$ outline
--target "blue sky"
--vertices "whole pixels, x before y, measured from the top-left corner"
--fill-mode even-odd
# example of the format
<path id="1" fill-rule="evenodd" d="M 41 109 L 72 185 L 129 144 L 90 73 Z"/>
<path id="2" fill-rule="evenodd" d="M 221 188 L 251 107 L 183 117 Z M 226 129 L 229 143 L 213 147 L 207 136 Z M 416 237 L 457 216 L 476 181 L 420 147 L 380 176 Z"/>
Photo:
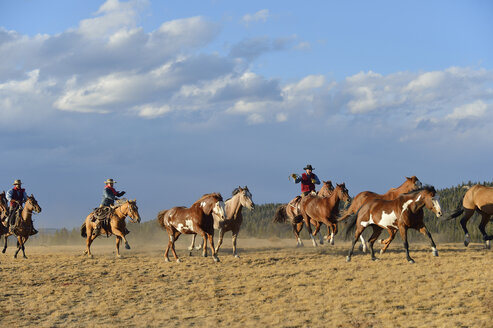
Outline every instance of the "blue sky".
<path id="1" fill-rule="evenodd" d="M 15 178 L 22 178 L 28 191 L 34 193 L 44 210 L 37 218 L 37 227 L 77 227 L 91 208 L 98 206 L 105 178 L 118 180 L 117 189 L 126 190 L 129 197 L 137 199 L 144 220 L 153 219 L 159 210 L 178 205 L 188 206 L 206 192 L 221 192 L 226 199 L 237 185 L 248 185 L 256 203 L 286 202 L 300 191 L 288 178 L 310 162 L 321 179 L 346 184 L 352 196 L 363 190 L 383 192 L 402 183 L 405 176 L 417 175 L 422 181 L 442 189 L 466 181 L 491 181 L 493 99 L 493 4 L 489 1 L 315 1 L 301 4 L 297 1 L 132 1 L 0 1 L 0 130 L 3 189 L 8 189 Z"/>

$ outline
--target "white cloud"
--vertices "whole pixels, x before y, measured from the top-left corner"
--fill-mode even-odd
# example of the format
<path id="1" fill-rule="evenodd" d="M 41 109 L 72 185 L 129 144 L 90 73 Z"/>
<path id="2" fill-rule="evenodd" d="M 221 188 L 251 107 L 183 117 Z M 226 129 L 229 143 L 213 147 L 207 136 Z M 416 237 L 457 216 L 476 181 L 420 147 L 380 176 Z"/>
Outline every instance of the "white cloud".
<path id="1" fill-rule="evenodd" d="M 481 100 L 479 100 L 472 103 L 463 105 L 455 108 L 452 113 L 446 116 L 447 119 L 456 120 L 467 118 L 479 118 L 485 115 L 486 111 L 487 111 L 488 105 Z"/>
<path id="2" fill-rule="evenodd" d="M 138 116 L 151 119 L 152 118 L 154 118 L 162 116 L 166 114 L 171 111 L 171 107 L 168 105 L 154 106 L 156 105 L 144 105 L 142 106 L 138 106 L 134 109 L 138 112 Z"/>
<path id="3" fill-rule="evenodd" d="M 243 16 L 242 21 L 246 24 L 259 21 L 266 22 L 270 15 L 269 14 L 269 10 L 267 9 L 263 9 L 253 14 L 247 14 Z"/>

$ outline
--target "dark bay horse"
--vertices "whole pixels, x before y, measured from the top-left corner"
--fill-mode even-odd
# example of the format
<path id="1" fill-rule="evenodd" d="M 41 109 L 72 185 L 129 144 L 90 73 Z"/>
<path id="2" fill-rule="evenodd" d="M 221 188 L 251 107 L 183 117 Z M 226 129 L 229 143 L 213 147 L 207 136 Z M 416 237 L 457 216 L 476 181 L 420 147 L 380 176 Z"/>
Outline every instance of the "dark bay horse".
<path id="1" fill-rule="evenodd" d="M 165 261 L 169 262 L 168 252 L 169 254 L 170 247 L 176 261 L 180 262 L 175 250 L 175 243 L 181 234 L 198 234 L 202 235 L 204 240 L 203 255 L 205 258 L 207 255 L 207 239 L 209 240 L 212 256 L 215 262 L 219 262 L 214 246 L 213 238 L 214 234 L 214 220 L 213 216 L 216 216 L 219 221 L 225 221 L 224 201 L 220 193 L 211 193 L 204 195 L 189 208 L 183 207 L 174 207 L 168 210 L 160 211 L 157 216 L 158 223 L 168 232 L 169 241 L 164 255 Z"/>
<path id="2" fill-rule="evenodd" d="M 6 221 L 8 217 L 8 207 L 7 202 L 6 195 L 5 191 L 4 191 L 0 193 L 0 236 L 8 232 L 7 224 L 8 224 Z"/>
<path id="3" fill-rule="evenodd" d="M 468 221 L 475 212 L 478 212 L 482 218 L 478 228 L 482 234 L 486 250 L 491 248 L 490 242 L 493 238 L 493 234 L 489 236 L 486 232 L 485 227 L 493 213 L 493 188 L 481 185 L 475 185 L 470 187 L 464 196 L 462 203 L 462 207 L 457 210 L 450 215 L 448 219 L 455 218 L 464 213 L 463 217 L 460 221 L 462 227 L 465 235 L 464 245 L 467 247 L 470 242 L 470 236 L 466 225 Z"/>
<path id="4" fill-rule="evenodd" d="M 330 197 L 321 197 L 309 195 L 304 197 L 300 202 L 299 209 L 311 238 L 315 248 L 317 244 L 314 237 L 318 232 L 322 222 L 328 227 L 332 227 L 334 236 L 337 232 L 337 217 L 339 213 L 339 203 L 342 199 L 345 203 L 351 199 L 346 188 L 345 183 L 337 184 Z M 315 230 L 312 232 L 310 222 L 314 222 L 315 226 Z"/>
<path id="5" fill-rule="evenodd" d="M 298 196 L 293 199 L 287 204 L 280 205 L 276 210 L 273 221 L 279 223 L 283 223 L 288 222 L 291 224 L 297 243 L 297 247 L 302 247 L 303 243 L 299 235 L 302 229 L 303 225 L 302 217 L 299 211 L 299 204 L 302 197 Z M 321 197 L 329 197 L 334 189 L 332 182 L 330 181 L 322 181 L 323 185 L 319 191 L 317 195 Z M 320 233 L 319 237 L 321 245 L 323 243 L 323 237 Z M 310 222 L 314 225 L 315 225 L 315 222 Z"/>
<path id="6" fill-rule="evenodd" d="M 373 228 L 373 233 L 369 240 L 372 261 L 377 259 L 374 254 L 373 245 L 383 229 L 388 230 L 390 237 L 381 243 L 386 244 L 380 253 L 383 253 L 394 238 L 398 229 L 403 241 L 407 259 L 409 263 L 414 263 L 414 260 L 410 257 L 409 253 L 407 237 L 407 230 L 410 228 L 416 229 L 429 238 L 431 243 L 433 255 L 438 256 L 436 246 L 431 235 L 424 224 L 423 219 L 423 206 L 434 212 L 438 218 L 442 215 L 440 204 L 434 187 L 426 186 L 422 189 L 401 195 L 393 200 L 387 200 L 375 199 L 368 202 L 360 208 L 357 217 L 352 216 L 348 224 L 348 233 L 352 227 L 356 226 L 356 229 L 352 245 L 346 260 L 349 262 L 353 253 L 355 244 L 362 233 L 371 224 Z"/>
<path id="7" fill-rule="evenodd" d="M 398 187 L 389 189 L 385 194 L 379 194 L 369 191 L 365 191 L 361 192 L 353 198 L 352 202 L 348 209 L 343 212 L 338 220 L 343 221 L 348 218 L 352 214 L 356 214 L 361 206 L 362 206 L 367 202 L 374 199 L 391 200 L 396 199 L 400 195 L 422 187 L 422 184 L 416 176 L 406 177 L 406 181 Z"/>
<path id="8" fill-rule="evenodd" d="M 32 212 L 41 213 L 41 208 L 32 194 L 27 197 L 24 207 L 21 212 L 21 218 L 20 222 L 14 231 L 17 238 L 17 249 L 13 257 L 17 259 L 17 255 L 21 249 L 24 256 L 22 257 L 27 258 L 25 254 L 25 249 L 24 245 L 28 239 L 31 234 L 32 220 Z M 7 231 L 4 236 L 5 242 L 4 247 L 1 253 L 5 253 L 7 248 L 7 238 L 13 234 Z"/>
<path id="9" fill-rule="evenodd" d="M 219 239 L 215 250 L 217 254 L 222 243 L 225 232 L 231 231 L 232 233 L 233 256 L 237 258 L 239 257 L 236 246 L 238 234 L 243 220 L 242 213 L 242 208 L 244 207 L 250 210 L 253 210 L 255 205 L 252 199 L 252 195 L 246 185 L 244 188 L 239 187 L 233 190 L 232 197 L 225 201 L 225 215 L 226 219 L 220 222 L 218 217 L 214 215 L 214 228 L 219 229 Z M 189 250 L 192 251 L 194 247 L 195 239 L 197 235 L 193 234 L 192 241 Z M 197 249 L 201 249 L 204 245 L 197 247 Z"/>
<path id="10" fill-rule="evenodd" d="M 136 200 L 125 200 L 121 199 L 121 203 L 111 210 L 110 214 L 109 225 L 103 225 L 97 235 L 93 235 L 93 231 L 96 227 L 97 224 L 94 220 L 93 211 L 87 216 L 84 223 L 81 227 L 81 236 L 86 238 L 86 249 L 84 253 L 88 255 L 91 259 L 92 255 L 90 247 L 95 238 L 104 233 L 108 235 L 114 234 L 116 238 L 116 256 L 120 258 L 119 246 L 122 239 L 124 241 L 126 249 L 131 249 L 125 237 L 128 232 L 125 221 L 127 215 L 133 223 L 139 223 L 141 220 Z"/>

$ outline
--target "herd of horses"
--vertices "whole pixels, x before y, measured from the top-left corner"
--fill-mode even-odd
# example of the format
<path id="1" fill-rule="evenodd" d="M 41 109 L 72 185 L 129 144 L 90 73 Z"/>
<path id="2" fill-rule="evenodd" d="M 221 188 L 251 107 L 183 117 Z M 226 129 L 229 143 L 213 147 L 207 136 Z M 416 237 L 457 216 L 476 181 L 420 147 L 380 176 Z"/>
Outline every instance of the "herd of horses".
<path id="1" fill-rule="evenodd" d="M 423 186 L 416 176 L 405 179 L 403 184 L 396 188 L 391 188 L 385 195 L 364 190 L 352 199 L 344 183 L 334 185 L 329 181 L 324 181 L 320 191 L 303 197 L 299 196 L 289 202 L 278 207 L 274 216 L 274 222 L 291 223 L 298 247 L 303 245 L 299 233 L 305 225 L 315 248 L 317 244 L 315 237 L 318 233 L 321 245 L 324 239 L 319 232 L 322 224 L 327 225 L 327 237 L 333 246 L 339 223 L 346 220 L 346 232 L 349 236 L 354 229 L 354 235 L 346 261 L 350 261 L 356 244 L 360 239 L 362 251 L 370 250 L 371 259 L 376 260 L 373 245 L 385 228 L 390 237 L 380 242 L 384 245 L 379 253 L 384 253 L 396 235 L 398 230 L 403 241 L 407 262 L 415 263 L 409 254 L 407 235 L 408 229 L 415 229 L 429 238 L 433 256 L 438 256 L 438 251 L 431 235 L 424 223 L 424 208 L 430 209 L 439 219 L 443 215 L 435 188 L 431 186 Z M 232 197 L 224 201 L 220 193 L 205 194 L 189 207 L 180 206 L 160 211 L 157 216 L 157 222 L 168 233 L 168 242 L 164 255 L 165 261 L 170 261 L 168 256 L 170 249 L 176 262 L 181 262 L 175 251 L 175 243 L 181 234 L 192 234 L 192 241 L 189 250 L 191 256 L 193 248 L 202 249 L 202 256 L 207 257 L 207 246 L 208 242 L 214 262 L 219 262 L 218 254 L 225 232 L 232 231 L 233 256 L 238 257 L 236 242 L 243 219 L 242 208 L 253 210 L 255 206 L 247 186 L 235 188 L 232 193 Z M 122 199 L 108 214 L 107 222 L 95 231 L 97 223 L 93 212 L 88 214 L 81 228 L 81 236 L 86 238 L 86 255 L 92 257 L 90 246 L 100 234 L 116 235 L 116 256 L 121 257 L 119 249 L 120 243 L 124 242 L 125 248 L 131 249 L 125 236 L 129 233 L 126 227 L 126 217 L 136 224 L 141 221 L 136 200 Z M 465 213 L 460 222 L 465 234 L 464 246 L 469 246 L 470 237 L 466 224 L 474 213 L 478 212 L 482 218 L 479 226 L 486 248 L 490 249 L 490 241 L 493 237 L 487 234 L 485 227 L 493 213 L 493 188 L 480 185 L 468 187 L 461 206 L 445 219 L 454 219 Z M 4 235 L 5 243 L 2 253 L 7 250 L 7 238 L 14 234 L 17 238 L 17 248 L 15 258 L 21 249 L 26 259 L 24 246 L 29 237 L 33 213 L 40 213 L 41 209 L 33 195 L 28 196 L 21 214 L 20 223 L 13 232 L 9 232 L 5 219 L 8 215 L 8 206 L 4 191 L 0 195 L 0 236 Z M 372 233 L 367 242 L 361 234 L 368 226 L 372 227 Z M 202 244 L 195 248 L 195 239 L 198 233 L 204 239 Z M 214 248 L 214 230 L 219 230 L 219 241 Z M 341 211 L 341 201 L 350 205 Z"/>

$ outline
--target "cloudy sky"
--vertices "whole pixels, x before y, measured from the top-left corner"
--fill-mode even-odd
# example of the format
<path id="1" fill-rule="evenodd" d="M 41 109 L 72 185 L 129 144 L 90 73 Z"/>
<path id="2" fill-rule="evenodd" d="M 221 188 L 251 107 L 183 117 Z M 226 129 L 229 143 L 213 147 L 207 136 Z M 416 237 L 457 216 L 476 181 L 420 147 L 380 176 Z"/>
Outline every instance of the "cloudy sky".
<path id="1" fill-rule="evenodd" d="M 144 220 L 154 219 L 159 210 L 179 205 L 188 206 L 206 192 L 221 192 L 226 199 L 237 185 L 249 186 L 256 203 L 285 202 L 299 193 L 299 186 L 288 180 L 289 173 L 300 173 L 307 162 L 313 165 L 320 179 L 345 182 L 352 196 L 366 189 L 382 193 L 401 184 L 406 176 L 417 175 L 421 181 L 443 188 L 471 181 L 492 181 L 493 97 L 493 4 L 489 1 L 313 1 L 300 5 L 300 1 L 244 1 L 206 0 L 184 1 L 115 0 L 33 1 L 0 1 L 0 91 L 1 189 L 8 190 L 14 179 L 21 178 L 28 192 L 34 194 L 43 208 L 34 225 L 41 227 L 78 227 L 89 210 L 99 204 L 106 177 L 118 180 L 116 187 L 137 200 Z"/>

